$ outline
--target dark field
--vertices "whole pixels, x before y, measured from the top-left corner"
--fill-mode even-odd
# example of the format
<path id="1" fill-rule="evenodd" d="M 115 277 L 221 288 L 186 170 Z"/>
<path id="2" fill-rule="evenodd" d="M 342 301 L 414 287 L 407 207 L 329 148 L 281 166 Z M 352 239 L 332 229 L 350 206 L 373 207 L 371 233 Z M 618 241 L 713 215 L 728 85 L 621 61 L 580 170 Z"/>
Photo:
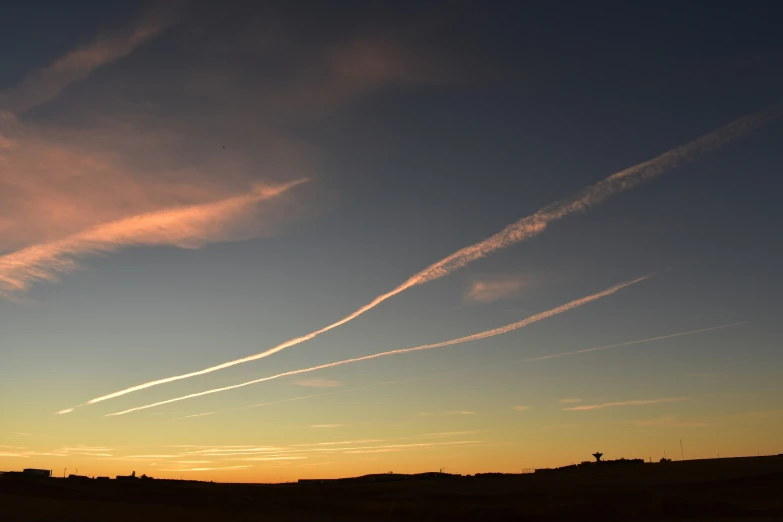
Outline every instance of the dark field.
<path id="1" fill-rule="evenodd" d="M 682 521 L 699 520 L 742 521 L 747 520 L 783 520 L 783 457 L 758 457 L 649 464 L 621 469 L 590 469 L 521 475 L 421 478 L 385 483 L 361 483 L 286 485 L 222 484 L 169 481 L 140 481 L 128 482 L 51 479 L 35 482 L 0 479 L 0 520 L 5 521 L 224 521 L 358 521 L 391 520 L 480 521 L 631 520 L 647 521 L 670 520 Z"/>

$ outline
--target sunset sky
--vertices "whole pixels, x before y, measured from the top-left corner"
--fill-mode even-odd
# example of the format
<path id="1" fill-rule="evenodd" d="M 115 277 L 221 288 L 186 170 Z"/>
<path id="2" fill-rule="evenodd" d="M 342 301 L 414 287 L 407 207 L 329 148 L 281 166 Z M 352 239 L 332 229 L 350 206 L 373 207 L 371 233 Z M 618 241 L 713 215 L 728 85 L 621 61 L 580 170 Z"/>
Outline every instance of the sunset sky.
<path id="1" fill-rule="evenodd" d="M 681 458 L 696 458 L 783 453 L 782 205 L 783 131 L 783 8 L 770 3 L 747 9 L 659 2 L 654 5 L 497 2 L 21 2 L 4 7 L 0 24 L 0 441 L 0 471 L 35 467 L 93 476 L 129 474 L 235 482 L 270 482 L 388 472 L 508 472 L 572 464 L 599 450 L 608 458 Z"/>

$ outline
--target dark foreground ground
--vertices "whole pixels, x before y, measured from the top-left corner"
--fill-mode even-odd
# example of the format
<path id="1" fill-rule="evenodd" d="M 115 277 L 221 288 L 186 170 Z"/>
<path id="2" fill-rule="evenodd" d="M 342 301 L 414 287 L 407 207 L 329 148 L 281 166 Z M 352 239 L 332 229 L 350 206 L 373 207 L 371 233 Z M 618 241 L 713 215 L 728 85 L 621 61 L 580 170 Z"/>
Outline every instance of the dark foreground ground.
<path id="1" fill-rule="evenodd" d="M 590 469 L 521 475 L 421 478 L 396 482 L 286 485 L 218 484 L 169 481 L 84 481 L 53 479 L 36 482 L 0 479 L 0 521 L 55 521 L 59 522 L 124 521 L 340 521 L 412 520 L 445 521 L 476 520 L 480 521 L 633 520 L 637 521 L 692 520 L 750 521 L 783 520 L 783 457 L 760 457 L 647 464 L 626 469 Z"/>

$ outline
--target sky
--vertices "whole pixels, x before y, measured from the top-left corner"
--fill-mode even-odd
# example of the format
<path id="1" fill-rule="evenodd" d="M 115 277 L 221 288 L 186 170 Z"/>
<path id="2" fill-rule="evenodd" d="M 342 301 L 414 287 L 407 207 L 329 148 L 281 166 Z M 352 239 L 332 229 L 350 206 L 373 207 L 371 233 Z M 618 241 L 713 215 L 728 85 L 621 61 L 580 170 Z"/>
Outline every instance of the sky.
<path id="1" fill-rule="evenodd" d="M 439 2 L 193 2 L 26 2 L 7 7 L 0 25 L 0 305 L 0 470 L 39 468 L 91 476 L 139 475 L 233 482 L 272 482 L 389 472 L 513 472 L 582 462 L 599 450 L 608 458 L 705 458 L 783 453 L 783 331 L 780 320 L 783 135 L 783 38 L 776 24 L 783 8 L 770 3 L 687 5 L 678 2 L 573 4 Z"/>

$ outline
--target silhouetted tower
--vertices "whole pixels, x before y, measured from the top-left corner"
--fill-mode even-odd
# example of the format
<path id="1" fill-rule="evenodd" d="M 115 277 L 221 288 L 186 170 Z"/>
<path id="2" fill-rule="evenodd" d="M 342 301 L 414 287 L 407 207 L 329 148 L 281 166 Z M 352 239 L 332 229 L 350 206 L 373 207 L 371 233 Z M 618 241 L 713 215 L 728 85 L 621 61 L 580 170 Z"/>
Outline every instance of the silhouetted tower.
<path id="1" fill-rule="evenodd" d="M 603 455 L 603 453 L 599 452 L 597 452 L 591 455 L 596 458 L 596 462 L 601 462 L 601 459 Z"/>

